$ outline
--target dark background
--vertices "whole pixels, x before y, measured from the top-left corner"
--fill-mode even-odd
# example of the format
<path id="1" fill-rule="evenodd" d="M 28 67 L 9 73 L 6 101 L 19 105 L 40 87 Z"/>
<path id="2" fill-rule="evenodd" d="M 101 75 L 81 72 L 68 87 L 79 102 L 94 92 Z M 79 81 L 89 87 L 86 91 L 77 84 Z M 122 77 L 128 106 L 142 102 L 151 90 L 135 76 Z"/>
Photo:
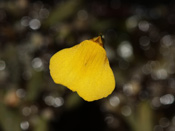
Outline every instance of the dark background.
<path id="1" fill-rule="evenodd" d="M 0 3 L 0 131 L 18 131 L 22 130 L 33 131 L 81 130 L 108 131 L 175 131 L 175 105 L 174 101 L 175 89 L 175 3 L 173 0 L 169 1 L 165 0 L 140 1 L 136 0 L 131 1 L 127 0 L 54 0 L 45 0 L 41 1 L 29 0 L 1 0 Z M 116 82 L 116 87 L 113 93 L 106 98 L 92 102 L 87 102 L 83 100 L 75 93 L 60 85 L 56 85 L 51 78 L 49 71 L 49 61 L 52 55 L 61 49 L 74 46 L 84 40 L 98 36 L 99 34 L 103 34 L 105 38 L 104 46 L 107 52 L 110 64 L 115 76 Z"/>

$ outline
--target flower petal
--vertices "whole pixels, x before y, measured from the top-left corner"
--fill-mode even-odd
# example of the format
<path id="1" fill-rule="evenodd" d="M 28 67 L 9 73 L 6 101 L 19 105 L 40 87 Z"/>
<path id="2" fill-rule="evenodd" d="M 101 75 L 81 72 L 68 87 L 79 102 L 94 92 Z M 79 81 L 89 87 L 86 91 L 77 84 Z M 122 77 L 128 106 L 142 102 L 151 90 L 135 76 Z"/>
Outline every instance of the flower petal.
<path id="1" fill-rule="evenodd" d="M 115 82 L 113 73 L 109 65 L 108 59 L 107 58 L 106 53 L 103 47 L 92 39 L 93 40 L 86 40 L 75 46 L 74 47 L 62 50 L 53 55 L 50 61 L 50 72 L 52 77 L 55 82 L 56 83 L 61 84 L 67 87 L 73 91 L 77 91 L 78 94 L 84 99 L 88 101 L 91 101 L 103 98 L 111 94 L 115 87 Z"/>

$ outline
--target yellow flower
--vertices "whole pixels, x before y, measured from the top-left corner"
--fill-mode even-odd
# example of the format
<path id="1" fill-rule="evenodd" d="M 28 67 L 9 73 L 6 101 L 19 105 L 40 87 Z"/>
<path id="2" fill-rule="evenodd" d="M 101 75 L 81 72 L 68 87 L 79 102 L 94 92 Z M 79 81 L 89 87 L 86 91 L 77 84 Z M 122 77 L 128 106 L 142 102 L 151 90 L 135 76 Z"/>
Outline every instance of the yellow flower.
<path id="1" fill-rule="evenodd" d="M 87 101 L 92 101 L 100 99 L 106 97 L 111 94 L 115 87 L 115 81 L 114 76 L 109 64 L 108 58 L 107 58 L 105 49 L 103 48 L 103 44 L 100 36 L 90 40 L 86 40 L 77 45 L 74 46 L 70 48 L 64 49 L 58 52 L 51 57 L 50 62 L 50 73 L 55 83 L 64 85 L 65 86 L 69 88 L 70 90 L 75 91 L 79 94 L 80 97 Z"/>

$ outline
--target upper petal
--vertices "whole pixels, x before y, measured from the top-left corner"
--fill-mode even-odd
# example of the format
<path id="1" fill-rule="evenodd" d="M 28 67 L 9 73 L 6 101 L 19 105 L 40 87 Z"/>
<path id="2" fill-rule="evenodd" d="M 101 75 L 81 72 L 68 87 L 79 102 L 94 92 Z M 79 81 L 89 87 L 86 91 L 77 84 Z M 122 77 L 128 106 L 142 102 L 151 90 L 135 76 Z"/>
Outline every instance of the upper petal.
<path id="1" fill-rule="evenodd" d="M 83 98 L 88 101 L 91 101 L 99 99 L 107 96 L 114 90 L 115 84 L 114 76 L 109 64 L 104 48 L 95 42 L 94 42 L 90 40 L 86 40 L 75 46 L 71 48 L 65 49 L 59 52 L 58 52 L 51 58 L 50 63 L 50 69 L 51 75 L 55 82 L 66 86 L 70 89 L 74 91 L 77 91 L 79 95 Z"/>

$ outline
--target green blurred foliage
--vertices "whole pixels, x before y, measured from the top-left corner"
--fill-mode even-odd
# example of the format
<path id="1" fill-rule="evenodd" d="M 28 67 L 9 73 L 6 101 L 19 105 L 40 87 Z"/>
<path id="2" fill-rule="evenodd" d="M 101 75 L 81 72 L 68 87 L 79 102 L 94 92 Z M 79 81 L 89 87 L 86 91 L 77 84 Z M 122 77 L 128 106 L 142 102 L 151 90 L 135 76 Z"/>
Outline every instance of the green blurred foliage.
<path id="1" fill-rule="evenodd" d="M 52 1 L 4 0 L 0 2 L 0 131 L 18 131 L 22 130 L 37 131 L 45 131 L 68 130 L 72 129 L 79 130 L 130 131 L 171 131 L 175 130 L 175 106 L 174 102 L 175 88 L 175 37 L 174 32 L 175 26 L 174 3 L 146 2 L 146 5 L 141 2 L 129 3 L 116 0 L 103 1 L 97 0 L 84 1 L 82 0 L 58 0 Z M 61 49 L 70 47 L 77 44 L 86 39 L 91 39 L 101 33 L 106 37 L 104 45 L 112 68 L 116 79 L 116 89 L 109 97 L 93 102 L 89 103 L 83 100 L 74 92 L 72 92 L 63 86 L 55 84 L 51 78 L 49 72 L 49 60 L 52 55 Z"/>

